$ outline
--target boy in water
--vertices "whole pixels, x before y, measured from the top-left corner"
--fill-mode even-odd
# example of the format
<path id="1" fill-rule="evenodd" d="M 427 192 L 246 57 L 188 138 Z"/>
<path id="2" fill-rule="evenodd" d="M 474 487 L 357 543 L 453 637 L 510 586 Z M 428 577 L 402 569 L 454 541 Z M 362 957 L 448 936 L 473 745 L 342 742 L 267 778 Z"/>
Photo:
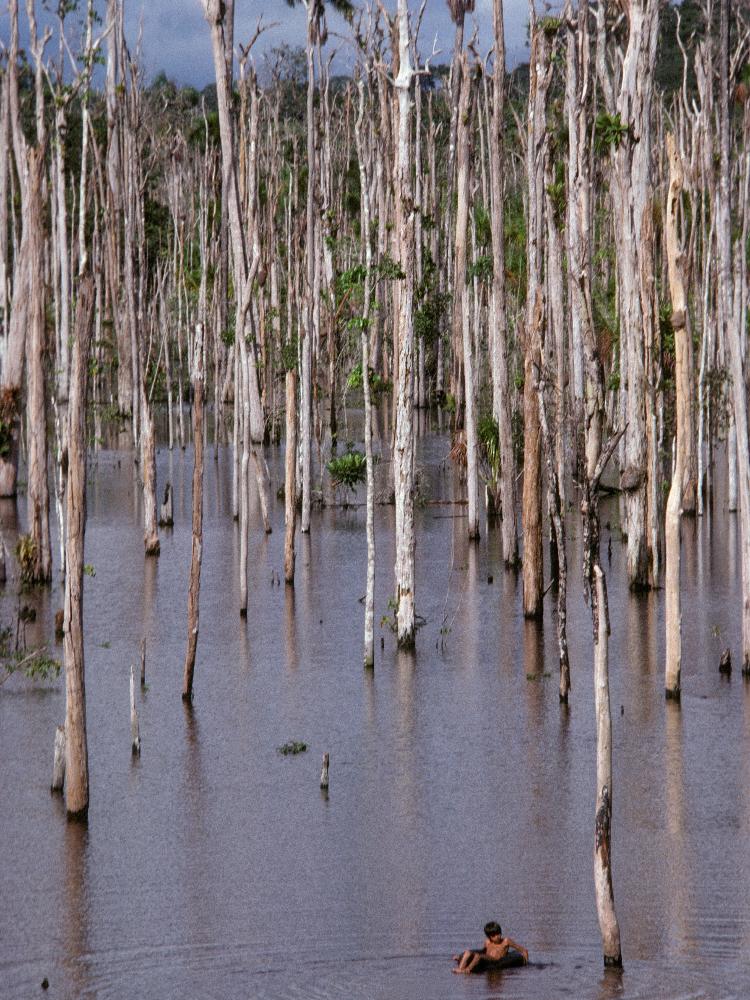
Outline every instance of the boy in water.
<path id="1" fill-rule="evenodd" d="M 495 920 L 485 924 L 484 931 L 486 939 L 483 949 L 478 951 L 466 950 L 461 956 L 455 955 L 453 960 L 459 963 L 457 967 L 451 970 L 455 973 L 473 973 L 480 964 L 487 963 L 491 968 L 491 963 L 500 961 L 505 958 L 511 948 L 518 952 L 523 958 L 524 962 L 528 962 L 528 951 L 508 937 L 504 937 L 500 926 Z"/>

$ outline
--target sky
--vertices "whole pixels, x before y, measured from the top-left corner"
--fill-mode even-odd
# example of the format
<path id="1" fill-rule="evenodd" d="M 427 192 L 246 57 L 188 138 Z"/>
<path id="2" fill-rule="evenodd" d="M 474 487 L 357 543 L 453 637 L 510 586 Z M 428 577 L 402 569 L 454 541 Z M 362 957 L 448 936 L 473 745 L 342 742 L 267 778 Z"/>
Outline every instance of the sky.
<path id="1" fill-rule="evenodd" d="M 209 31 L 203 15 L 201 0 L 125 0 L 126 35 L 132 52 L 135 47 L 142 26 L 142 58 L 147 82 L 161 71 L 178 84 L 190 84 L 200 89 L 214 80 Z M 283 0 L 235 0 L 235 45 L 250 40 L 261 14 L 265 23 L 277 22 L 275 26 L 263 34 L 256 47 L 258 60 L 265 50 L 281 44 L 305 45 L 306 12 L 301 4 L 293 9 Z M 449 61 L 454 31 L 445 0 L 427 0 L 420 38 L 420 49 L 423 59 L 431 54 L 434 45 L 443 52 L 433 62 Z M 528 0 L 505 0 L 505 16 L 507 63 L 510 68 L 527 58 L 525 43 L 528 14 Z M 466 27 L 467 41 L 473 31 L 473 21 L 477 26 L 477 48 L 484 57 L 492 46 L 492 0 L 476 0 L 474 15 L 469 16 Z M 336 66 L 343 71 L 350 65 L 349 46 L 344 40 L 334 37 L 334 33 L 348 34 L 348 25 L 339 17 L 333 13 L 329 17 L 329 48 L 338 46 L 340 53 Z M 0 0 L 0 42 L 6 47 L 9 39 L 7 0 Z M 40 24 L 44 23 L 43 7 L 55 8 L 58 0 L 37 0 Z M 21 46 L 25 41 L 25 3 L 20 2 L 22 31 Z M 96 8 L 103 15 L 106 10 L 106 0 L 96 0 Z M 385 6 L 394 11 L 397 0 L 385 0 Z M 418 0 L 409 0 L 410 9 L 418 10 Z M 80 6 L 85 9 L 85 0 L 80 0 Z"/>

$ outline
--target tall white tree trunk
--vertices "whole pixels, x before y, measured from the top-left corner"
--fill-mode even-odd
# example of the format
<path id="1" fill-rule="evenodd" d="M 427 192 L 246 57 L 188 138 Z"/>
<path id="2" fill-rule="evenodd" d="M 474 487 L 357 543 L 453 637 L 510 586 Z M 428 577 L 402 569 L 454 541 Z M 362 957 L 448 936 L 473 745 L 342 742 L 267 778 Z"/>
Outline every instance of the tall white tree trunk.
<path id="1" fill-rule="evenodd" d="M 367 562 L 364 631 L 364 665 L 371 668 L 374 664 L 374 602 L 375 568 L 374 497 L 374 470 L 372 444 L 372 405 L 369 374 L 370 368 L 370 320 L 372 289 L 372 244 L 370 230 L 370 189 L 371 159 L 363 134 L 363 124 L 365 113 L 365 92 L 364 83 L 360 78 L 358 82 L 359 100 L 358 114 L 355 125 L 355 136 L 359 161 L 361 200 L 361 231 L 364 250 L 365 276 L 363 298 L 363 312 L 361 334 L 361 350 L 365 420 L 364 425 L 364 437 L 366 468 L 366 516 Z"/>
<path id="2" fill-rule="evenodd" d="M 731 393 L 736 433 L 737 475 L 739 486 L 742 592 L 742 651 L 743 673 L 750 674 L 750 436 L 748 425 L 747 355 L 743 348 L 746 326 L 746 316 L 743 309 L 738 316 L 734 307 L 735 298 L 741 303 L 746 296 L 735 297 L 732 254 L 731 169 L 730 153 L 731 149 L 731 101 L 729 71 L 729 49 L 731 17 L 729 0 L 720 0 L 720 44 L 719 48 L 720 70 L 720 156 L 718 209 L 719 285 L 724 323 L 724 340 L 728 354 Z M 745 218 L 749 210 L 747 187 L 743 186 L 740 214 Z M 746 127 L 744 138 L 748 143 L 748 131 Z"/>
<path id="3" fill-rule="evenodd" d="M 597 784 L 595 823 L 594 870 L 597 911 L 602 938 L 605 966 L 621 967 L 622 963 L 619 926 L 615 910 L 612 876 L 612 840 L 611 831 L 613 796 L 611 715 L 610 706 L 608 654 L 609 618 L 605 577 L 599 565 L 594 565 L 598 620 L 595 641 L 595 692 Z"/>
<path id="4" fill-rule="evenodd" d="M 471 155 L 470 130 L 472 126 L 472 81 L 469 74 L 468 58 L 465 52 L 460 55 L 460 90 L 457 135 L 457 176 L 456 180 L 457 200 L 455 247 L 454 310 L 454 328 L 462 331 L 462 346 L 465 406 L 464 413 L 464 426 L 466 441 L 467 469 L 468 537 L 473 540 L 479 536 L 477 445 L 476 431 L 477 407 L 474 372 L 475 368 L 466 279 L 467 253 L 467 232 L 469 213 L 469 196 Z"/>
<path id="5" fill-rule="evenodd" d="M 686 452 L 693 438 L 688 415 L 690 382 L 687 321 L 687 304 L 684 279 L 683 251 L 678 229 L 678 210 L 683 188 L 683 175 L 682 164 L 674 137 L 670 132 L 666 138 L 670 172 L 665 228 L 672 313 L 672 323 L 675 338 L 676 452 L 671 486 L 667 503 L 665 531 L 666 553 L 665 580 L 665 613 L 666 647 L 665 688 L 667 697 L 679 698 L 681 687 L 681 661 L 680 522 Z"/>
<path id="6" fill-rule="evenodd" d="M 414 368 L 413 307 L 414 262 L 414 215 L 410 156 L 410 95 L 414 74 L 410 59 L 408 10 L 406 0 L 398 0 L 399 58 L 399 71 L 394 83 L 397 92 L 399 113 L 397 153 L 394 180 L 397 202 L 397 229 L 400 245 L 400 266 L 405 275 L 400 292 L 399 335 L 396 428 L 394 451 L 394 469 L 396 544 L 395 576 L 396 592 L 397 642 L 401 648 L 413 647 L 415 639 L 415 611 L 414 588 L 415 584 L 413 381 Z"/>
<path id="7" fill-rule="evenodd" d="M 188 601 L 188 639 L 183 675 L 182 700 L 190 702 L 192 697 L 194 670 L 199 630 L 199 605 L 203 542 L 203 483 L 204 461 L 204 378 L 203 355 L 203 327 L 198 323 L 194 340 L 191 378 L 193 387 L 193 431 L 194 463 L 192 487 L 192 538 Z"/>
<path id="8" fill-rule="evenodd" d="M 610 151 L 613 169 L 612 196 L 616 224 L 614 231 L 617 255 L 618 291 L 618 308 L 621 336 L 621 397 L 622 423 L 626 427 L 622 448 L 621 486 L 625 497 L 625 531 L 627 535 L 627 570 L 630 587 L 638 589 L 648 587 L 654 554 L 648 528 L 649 515 L 655 520 L 656 512 L 648 507 L 650 472 L 648 463 L 646 373 L 644 349 L 656 322 L 651 285 L 655 277 L 644 261 L 644 228 L 650 212 L 651 114 L 658 21 L 659 0 L 632 0 L 627 9 L 628 39 L 622 63 L 621 84 L 615 105 L 609 96 L 605 106 L 622 131 Z M 611 81 L 604 87 L 611 92 Z"/>

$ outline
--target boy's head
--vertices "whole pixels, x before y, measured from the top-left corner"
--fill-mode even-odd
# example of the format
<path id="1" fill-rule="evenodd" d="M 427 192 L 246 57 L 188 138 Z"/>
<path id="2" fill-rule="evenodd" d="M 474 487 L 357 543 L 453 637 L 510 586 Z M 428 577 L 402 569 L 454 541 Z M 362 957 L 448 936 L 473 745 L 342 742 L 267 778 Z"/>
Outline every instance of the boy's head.
<path id="1" fill-rule="evenodd" d="M 497 936 L 502 938 L 502 930 L 500 925 L 495 921 L 489 921 L 484 927 L 484 933 L 487 938 L 491 938 Z"/>

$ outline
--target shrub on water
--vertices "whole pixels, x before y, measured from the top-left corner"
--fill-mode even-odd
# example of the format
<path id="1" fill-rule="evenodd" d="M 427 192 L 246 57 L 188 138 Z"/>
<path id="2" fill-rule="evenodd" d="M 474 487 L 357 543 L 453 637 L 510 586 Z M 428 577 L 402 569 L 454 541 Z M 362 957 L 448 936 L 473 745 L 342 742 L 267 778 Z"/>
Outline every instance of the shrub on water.
<path id="1" fill-rule="evenodd" d="M 363 453 L 350 447 L 343 455 L 331 459 L 326 466 L 332 478 L 333 487 L 344 486 L 355 491 L 358 484 L 366 480 L 366 459 Z"/>

